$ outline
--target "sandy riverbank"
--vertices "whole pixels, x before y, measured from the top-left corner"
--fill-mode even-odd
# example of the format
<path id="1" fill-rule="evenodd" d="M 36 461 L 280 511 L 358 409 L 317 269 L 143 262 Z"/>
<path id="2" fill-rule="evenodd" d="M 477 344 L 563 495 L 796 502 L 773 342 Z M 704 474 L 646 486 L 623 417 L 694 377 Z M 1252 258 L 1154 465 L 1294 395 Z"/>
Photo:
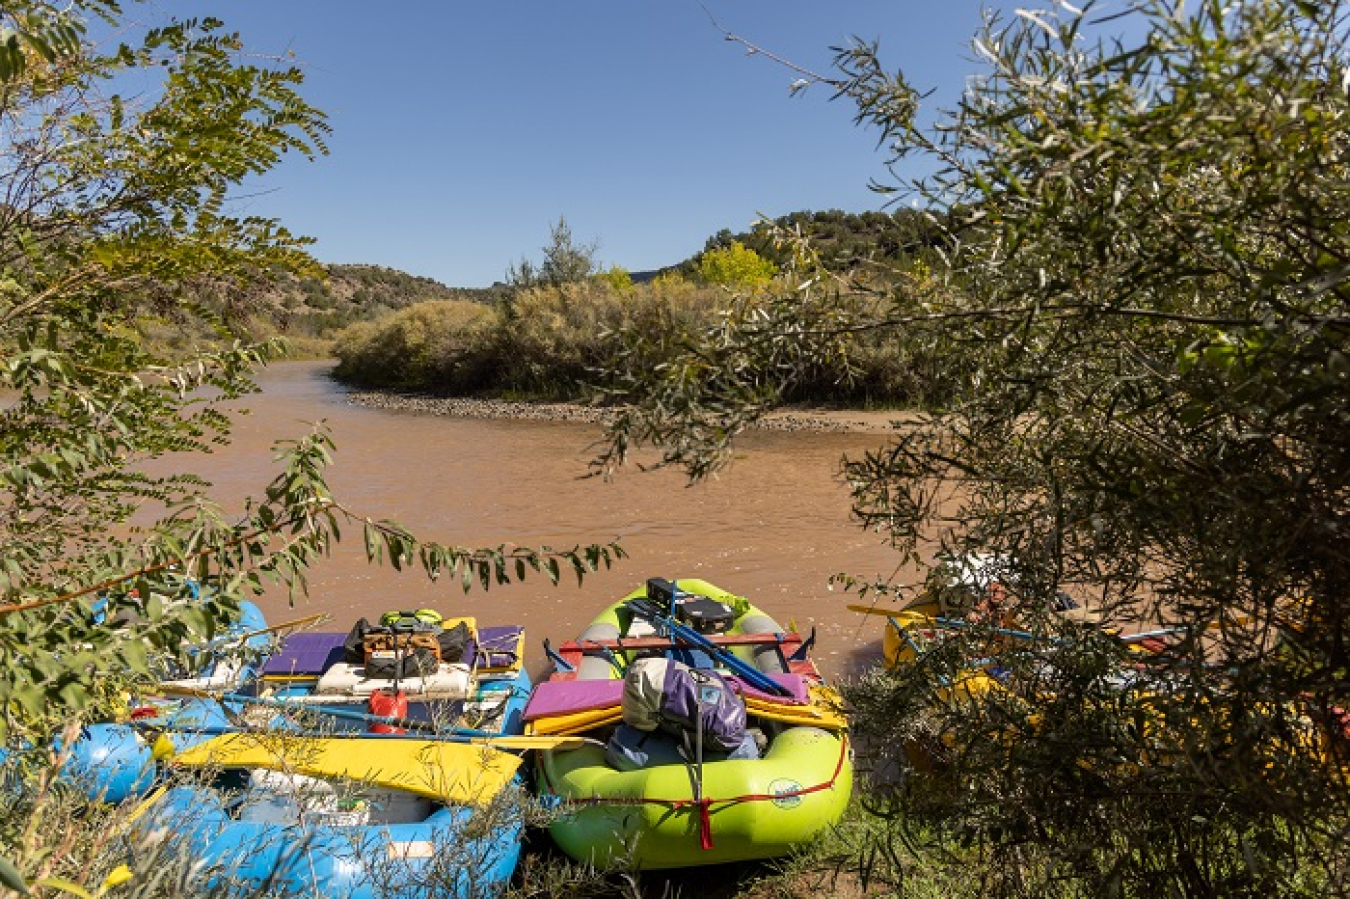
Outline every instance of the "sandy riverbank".
<path id="1" fill-rule="evenodd" d="M 601 423 L 609 413 L 605 410 L 579 404 L 559 403 L 535 403 L 488 399 L 465 398 L 387 391 L 353 391 L 347 395 L 350 402 L 371 407 L 453 417 Z M 783 409 L 771 413 L 758 423 L 758 428 L 785 431 L 885 433 L 894 430 L 894 422 L 909 419 L 908 413 L 853 410 Z"/>

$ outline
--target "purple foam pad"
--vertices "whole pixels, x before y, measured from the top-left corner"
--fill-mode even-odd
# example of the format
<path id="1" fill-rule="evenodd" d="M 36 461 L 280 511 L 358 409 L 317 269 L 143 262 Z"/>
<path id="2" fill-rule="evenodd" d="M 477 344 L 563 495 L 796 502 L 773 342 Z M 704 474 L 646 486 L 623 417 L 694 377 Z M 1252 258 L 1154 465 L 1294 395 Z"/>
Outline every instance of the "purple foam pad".
<path id="1" fill-rule="evenodd" d="M 578 712 L 617 707 L 621 704 L 624 682 L 619 679 L 592 679 L 588 680 L 546 681 L 536 686 L 527 705 L 524 715 L 525 721 Z"/>
<path id="2" fill-rule="evenodd" d="M 524 720 L 530 721 L 542 718 L 621 706 L 623 693 L 623 679 L 607 679 L 545 681 L 536 686 L 525 710 Z M 805 705 L 810 703 L 809 682 L 798 674 L 770 674 L 769 677 L 789 690 L 792 695 L 786 696 L 771 695 L 750 686 L 733 675 L 730 679 L 748 696 L 760 701 L 788 705 Z"/>
<path id="3" fill-rule="evenodd" d="M 327 670 L 330 666 L 343 660 L 343 646 L 347 633 L 313 632 L 298 632 L 286 637 L 279 651 L 271 656 L 263 666 L 261 672 L 263 677 L 316 676 Z"/>
<path id="4" fill-rule="evenodd" d="M 476 641 L 471 640 L 466 650 L 474 655 L 466 655 L 466 661 L 472 658 L 476 660 L 477 666 L 483 668 L 506 668 L 512 666 L 517 661 L 523 625 L 505 625 L 479 628 Z"/>
<path id="5" fill-rule="evenodd" d="M 809 682 L 800 675 L 786 673 L 765 675 L 790 691 L 790 695 L 785 696 L 767 693 L 747 683 L 737 676 L 731 675 L 728 679 L 736 683 L 745 696 L 768 702 L 793 705 L 805 705 L 810 703 Z"/>

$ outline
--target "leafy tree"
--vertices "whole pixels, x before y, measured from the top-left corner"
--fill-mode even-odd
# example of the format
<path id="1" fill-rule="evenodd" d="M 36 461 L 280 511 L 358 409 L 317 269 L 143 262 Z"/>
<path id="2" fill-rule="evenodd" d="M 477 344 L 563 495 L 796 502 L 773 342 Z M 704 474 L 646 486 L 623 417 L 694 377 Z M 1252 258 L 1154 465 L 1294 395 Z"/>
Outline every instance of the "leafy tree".
<path id="1" fill-rule="evenodd" d="M 584 281 L 598 269 L 595 257 L 599 243 L 579 244 L 575 242 L 571 229 L 563 216 L 550 229 L 550 243 L 543 248 L 544 260 L 537 266 L 526 259 L 508 269 L 507 282 L 514 287 L 525 288 L 542 285 L 555 287 Z"/>
<path id="2" fill-rule="evenodd" d="M 634 290 L 634 283 L 630 272 L 621 266 L 613 265 L 610 268 L 596 276 L 601 280 L 616 294 L 631 294 Z"/>
<path id="3" fill-rule="evenodd" d="M 923 568 L 979 550 L 1002 561 L 1006 609 L 1032 639 L 1016 639 L 973 625 L 896 673 L 873 676 L 851 690 L 862 737 L 875 746 L 909 746 L 911 774 L 872 804 L 981 865 L 989 894 L 1032 895 L 1059 888 L 1083 895 L 1344 895 L 1348 889 L 1350 577 L 1343 532 L 1350 517 L 1350 315 L 1345 4 L 1253 0 L 1180 4 L 1134 0 L 1115 16 L 1059 5 L 990 24 L 974 45 L 988 68 L 933 130 L 918 124 L 919 93 L 863 42 L 839 49 L 830 85 L 900 158 L 928 160 L 927 176 L 879 186 L 920 202 L 940 231 L 944 266 L 898 272 L 877 308 L 854 281 L 830 277 L 807 243 L 798 243 L 792 282 L 777 296 L 746 298 L 708 332 L 657 338 L 694 348 L 660 370 L 632 371 L 618 397 L 638 404 L 614 422 L 601 467 L 617 466 L 634 445 L 659 443 L 665 460 L 703 477 L 728 459 L 731 438 L 823 359 L 852 358 L 863 334 L 944 353 L 962 375 L 947 408 L 897 432 L 893 444 L 845 466 L 860 522 L 887 532 L 905 560 Z M 1166 652 L 1138 653 L 1104 631 L 1082 631 L 1046 612 L 1063 593 L 1089 603 L 1116 626 L 1141 622 L 1167 630 Z M 905 601 L 943 583 L 937 580 L 854 585 Z M 968 680 L 986 658 L 1000 680 Z"/>
<path id="4" fill-rule="evenodd" d="M 276 582 L 303 591 L 306 568 L 327 552 L 345 524 L 361 529 L 370 559 L 457 577 L 466 589 L 542 571 L 555 580 L 566 567 L 580 574 L 615 557 L 618 547 L 596 546 L 556 552 L 512 547 L 476 549 L 422 542 L 393 522 L 374 520 L 343 506 L 324 483 L 332 445 L 322 428 L 282 446 L 277 478 L 247 503 L 243 517 L 229 518 L 210 498 L 209 484 L 188 472 L 191 456 L 229 438 L 230 418 L 223 404 L 252 392 L 251 372 L 280 351 L 279 344 L 250 345 L 236 340 L 257 293 L 278 272 L 317 273 L 306 244 L 274 220 L 230 214 L 230 193 L 246 177 L 265 173 L 287 153 L 324 153 L 325 117 L 300 97 L 301 72 L 242 54 L 238 38 L 215 19 L 176 21 L 139 33 L 112 0 L 17 1 L 0 11 L 0 106 L 4 138 L 0 189 L 0 386 L 8 396 L 0 430 L 0 739 L 20 735 L 39 742 L 99 701 L 108 684 L 147 674 L 150 653 L 180 654 L 185 639 L 208 637 L 237 610 L 240 597 Z M 186 325 L 205 320 L 227 344 L 222 352 L 186 347 L 187 358 L 171 361 L 154 356 L 140 334 L 147 321 Z M 109 615 L 134 606 L 137 623 L 111 627 L 94 623 L 90 608 L 101 596 L 110 599 Z M 159 478 L 145 474 L 144 463 L 171 454 L 184 469 Z M 210 587 L 205 602 L 183 603 L 190 581 Z M 222 313 L 212 316 L 198 300 L 207 290 Z"/>
<path id="5" fill-rule="evenodd" d="M 730 230 L 726 228 L 722 228 L 714 235 L 708 238 L 705 244 L 704 251 L 729 247 L 736 238 Z"/>
<path id="6" fill-rule="evenodd" d="M 752 288 L 762 286 L 770 282 L 778 270 L 773 263 L 738 241 L 733 241 L 728 247 L 709 249 L 702 254 L 698 266 L 699 275 L 707 283 L 737 288 Z"/>
<path id="7" fill-rule="evenodd" d="M 506 275 L 506 282 L 511 288 L 526 289 L 540 284 L 540 277 L 534 263 L 526 258 L 522 258 L 519 263 L 509 265 Z"/>

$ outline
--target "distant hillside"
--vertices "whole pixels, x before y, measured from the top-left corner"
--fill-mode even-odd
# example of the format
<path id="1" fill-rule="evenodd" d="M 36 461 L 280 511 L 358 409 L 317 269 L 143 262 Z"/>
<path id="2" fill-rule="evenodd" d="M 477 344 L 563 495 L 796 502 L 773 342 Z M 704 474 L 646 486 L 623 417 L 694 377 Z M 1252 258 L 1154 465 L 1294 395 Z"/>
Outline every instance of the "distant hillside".
<path id="1" fill-rule="evenodd" d="M 939 240 L 937 228 L 926 212 L 905 208 L 892 213 L 876 211 L 849 213 L 838 210 L 794 212 L 775 219 L 772 224 L 787 230 L 798 230 L 808 237 L 825 262 L 836 270 L 848 270 L 869 261 L 894 261 L 935 246 Z M 674 267 L 685 273 L 695 272 L 703 252 L 729 246 L 734 241 L 738 241 L 781 267 L 790 261 L 788 251 L 775 245 L 768 226 L 760 226 L 736 234 L 725 228 L 708 239 L 703 250 Z"/>
<path id="2" fill-rule="evenodd" d="M 328 338 L 353 322 L 376 319 L 415 303 L 440 299 L 464 299 L 490 303 L 500 302 L 510 290 L 500 283 L 490 288 L 462 288 L 448 286 L 436 280 L 376 265 L 330 264 L 327 281 L 282 277 L 263 299 L 281 331 L 291 336 Z M 933 245 L 937 230 L 924 214 L 907 208 L 893 213 L 878 212 L 846 213 L 838 210 L 794 212 L 774 220 L 778 226 L 807 233 L 826 261 L 838 268 L 851 268 L 869 259 L 894 260 Z M 775 246 L 766 226 L 738 233 L 725 229 L 708 238 L 703 251 L 665 268 L 630 273 L 634 283 L 645 283 L 669 271 L 692 276 L 703 253 L 738 241 L 781 266 L 788 262 L 786 251 Z"/>
<path id="3" fill-rule="evenodd" d="M 490 302 L 500 295 L 501 289 L 452 288 L 432 278 L 417 276 L 378 265 L 332 264 L 327 266 L 328 280 L 303 279 L 287 276 L 280 279 L 264 299 L 265 303 L 273 308 L 278 325 L 287 333 L 299 336 L 330 337 L 342 328 L 357 321 L 376 319 L 415 303 L 441 299 L 465 299 Z"/>

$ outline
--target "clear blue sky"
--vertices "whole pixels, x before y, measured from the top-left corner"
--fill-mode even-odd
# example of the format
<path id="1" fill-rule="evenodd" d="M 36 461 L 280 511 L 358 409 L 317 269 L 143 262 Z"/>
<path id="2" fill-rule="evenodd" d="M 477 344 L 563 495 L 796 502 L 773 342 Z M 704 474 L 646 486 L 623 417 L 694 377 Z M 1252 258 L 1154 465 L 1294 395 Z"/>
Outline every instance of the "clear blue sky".
<path id="1" fill-rule="evenodd" d="M 880 209 L 884 200 L 867 189 L 868 179 L 886 176 L 875 133 L 852 124 L 853 108 L 820 85 L 790 98 L 791 72 L 724 39 L 711 20 L 769 51 L 820 72 L 830 72 L 831 48 L 855 36 L 878 40 L 888 68 L 903 68 L 917 87 L 937 91 L 928 103 L 949 105 L 978 66 L 969 47 L 980 21 L 980 5 L 970 0 L 702 0 L 595 0 L 465 3 L 424 0 L 379 4 L 349 0 L 280 0 L 226 4 L 215 0 L 159 0 L 158 12 L 219 15 L 258 53 L 293 52 L 306 71 L 306 96 L 331 116 L 330 154 L 315 162 L 290 158 L 241 209 L 279 218 L 292 230 L 318 239 L 313 253 L 323 262 L 379 264 L 464 287 L 487 287 L 523 257 L 538 261 L 552 224 L 564 216 L 578 241 L 599 242 L 598 260 L 637 271 L 674 264 L 702 249 L 706 239 L 723 227 L 743 231 L 761 214 L 773 217 L 800 209 Z"/>

